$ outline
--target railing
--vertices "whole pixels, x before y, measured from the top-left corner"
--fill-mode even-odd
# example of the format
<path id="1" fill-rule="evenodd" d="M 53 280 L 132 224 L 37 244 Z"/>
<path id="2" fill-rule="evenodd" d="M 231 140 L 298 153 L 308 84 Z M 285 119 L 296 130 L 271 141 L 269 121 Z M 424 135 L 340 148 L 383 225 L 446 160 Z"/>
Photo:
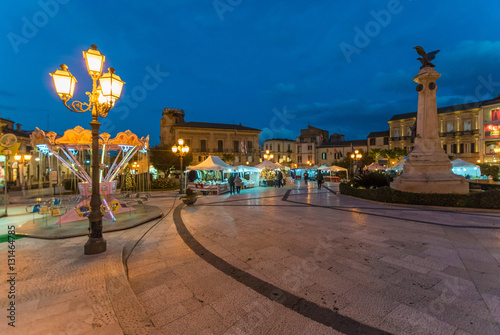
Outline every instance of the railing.
<path id="1" fill-rule="evenodd" d="M 411 140 L 411 136 L 401 136 L 397 137 L 390 137 L 390 141 L 396 141 Z"/>
<path id="2" fill-rule="evenodd" d="M 439 137 L 455 137 L 456 133 L 457 132 L 440 132 L 439 135 Z"/>

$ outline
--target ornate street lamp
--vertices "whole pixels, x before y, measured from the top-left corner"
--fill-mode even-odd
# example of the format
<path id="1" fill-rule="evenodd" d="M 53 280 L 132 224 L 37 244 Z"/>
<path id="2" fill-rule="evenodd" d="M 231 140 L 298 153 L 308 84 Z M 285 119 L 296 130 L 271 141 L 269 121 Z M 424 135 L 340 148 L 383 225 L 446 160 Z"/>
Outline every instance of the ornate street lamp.
<path id="1" fill-rule="evenodd" d="M 274 156 L 273 155 L 272 153 L 271 155 L 269 150 L 266 150 L 266 153 L 263 155 L 264 159 L 268 159 L 269 157 L 269 160 L 272 160 Z"/>
<path id="2" fill-rule="evenodd" d="M 351 155 L 351 159 L 355 161 L 354 168 L 352 172 L 352 175 L 355 175 L 355 171 L 357 168 L 358 163 L 356 162 L 362 158 L 362 154 L 359 153 L 359 150 L 354 150 L 356 151 L 352 154 Z M 352 160 L 351 163 L 352 165 Z"/>
<path id="3" fill-rule="evenodd" d="M 183 139 L 179 139 L 178 141 L 178 145 L 176 145 L 172 146 L 172 152 L 177 155 L 180 156 L 180 168 L 181 172 L 180 179 L 180 189 L 179 194 L 183 194 L 183 182 L 182 178 L 183 174 L 183 157 L 188 154 L 189 150 L 189 146 L 185 145 Z"/>
<path id="4" fill-rule="evenodd" d="M 103 67 L 105 56 L 100 53 L 95 45 L 91 45 L 91 48 L 83 52 L 83 56 L 86 62 L 88 72 L 92 79 L 93 83 L 92 92 L 85 93 L 89 96 L 89 102 L 74 101 L 68 105 L 69 100 L 73 97 L 76 81 L 75 77 L 69 72 L 67 65 L 61 65 L 59 69 L 50 74 L 53 79 L 56 92 L 63 101 L 64 105 L 73 112 L 82 113 L 90 110 L 92 115 L 92 121 L 90 125 L 92 129 L 92 192 L 90 204 L 91 208 L 91 212 L 89 216 L 89 238 L 84 247 L 84 254 L 97 254 L 106 251 L 106 242 L 103 237 L 102 232 L 102 220 L 99 178 L 99 130 L 100 124 L 98 120 L 98 116 L 106 117 L 109 111 L 114 107 L 115 103 L 120 97 L 124 83 L 118 75 L 114 74 L 115 70 L 109 67 L 108 73 L 102 74 Z"/>

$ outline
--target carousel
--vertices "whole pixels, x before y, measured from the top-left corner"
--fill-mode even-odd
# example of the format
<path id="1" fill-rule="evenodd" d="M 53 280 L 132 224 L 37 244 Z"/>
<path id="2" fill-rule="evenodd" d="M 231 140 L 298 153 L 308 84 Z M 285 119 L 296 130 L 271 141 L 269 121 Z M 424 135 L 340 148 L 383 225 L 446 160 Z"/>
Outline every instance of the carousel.
<path id="1" fill-rule="evenodd" d="M 49 155 L 57 158 L 60 163 L 75 176 L 78 182 L 79 200 L 77 204 L 58 219 L 55 224 L 62 224 L 87 219 L 90 213 L 90 196 L 92 192 L 92 181 L 89 168 L 86 164 L 91 157 L 92 135 L 91 131 L 78 126 L 76 128 L 65 131 L 63 136 L 59 137 L 53 132 L 46 133 L 38 128 L 31 134 L 32 145 L 43 155 Z M 140 138 L 128 130 L 118 133 L 115 138 L 111 138 L 111 134 L 103 133 L 99 135 L 100 161 L 99 189 L 102 202 L 101 210 L 104 220 L 113 222 L 117 221 L 117 214 L 134 211 L 136 209 L 116 199 L 117 187 L 117 177 L 127 166 L 134 156 L 146 155 L 149 144 L 149 136 Z"/>

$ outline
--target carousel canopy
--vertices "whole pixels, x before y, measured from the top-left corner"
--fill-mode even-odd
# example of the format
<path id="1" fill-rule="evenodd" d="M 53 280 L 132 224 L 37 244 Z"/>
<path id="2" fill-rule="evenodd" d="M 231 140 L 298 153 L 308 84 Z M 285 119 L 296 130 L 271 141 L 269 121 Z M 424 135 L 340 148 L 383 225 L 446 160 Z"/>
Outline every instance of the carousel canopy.
<path id="1" fill-rule="evenodd" d="M 185 169 L 188 170 L 225 170 L 234 169 L 234 167 L 224 162 L 220 157 L 216 156 L 209 156 L 206 160 L 195 166 L 189 166 Z"/>
<path id="2" fill-rule="evenodd" d="M 374 171 L 381 170 L 385 170 L 385 167 L 381 165 L 374 162 L 374 163 L 371 164 L 363 168 L 363 170 Z"/>
<path id="3" fill-rule="evenodd" d="M 264 159 L 262 162 L 256 165 L 255 164 L 255 168 L 264 169 L 282 169 L 286 167 L 282 165 L 277 163 L 272 162 L 268 160 Z"/>

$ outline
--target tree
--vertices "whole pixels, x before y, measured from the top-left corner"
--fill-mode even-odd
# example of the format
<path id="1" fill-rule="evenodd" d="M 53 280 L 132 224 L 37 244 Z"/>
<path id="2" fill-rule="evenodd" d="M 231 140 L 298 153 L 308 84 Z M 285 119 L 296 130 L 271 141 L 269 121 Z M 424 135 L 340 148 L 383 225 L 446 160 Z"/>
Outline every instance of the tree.
<path id="1" fill-rule="evenodd" d="M 380 156 L 383 156 L 383 151 L 381 149 L 377 149 L 375 148 L 376 149 L 371 149 L 369 153 L 368 152 L 368 156 L 374 159 L 375 163 L 379 164 L 378 160 Z"/>
<path id="2" fill-rule="evenodd" d="M 222 159 L 225 162 L 229 164 L 231 164 L 234 160 L 234 155 L 229 153 L 230 154 L 223 154 Z"/>
<path id="3" fill-rule="evenodd" d="M 171 149 L 172 145 L 158 145 L 150 148 L 150 161 L 153 166 L 158 170 L 164 172 L 173 168 L 179 170 L 180 168 L 180 157 L 173 153 Z M 193 153 L 189 153 L 183 157 L 183 169 L 191 163 L 193 159 Z"/>

